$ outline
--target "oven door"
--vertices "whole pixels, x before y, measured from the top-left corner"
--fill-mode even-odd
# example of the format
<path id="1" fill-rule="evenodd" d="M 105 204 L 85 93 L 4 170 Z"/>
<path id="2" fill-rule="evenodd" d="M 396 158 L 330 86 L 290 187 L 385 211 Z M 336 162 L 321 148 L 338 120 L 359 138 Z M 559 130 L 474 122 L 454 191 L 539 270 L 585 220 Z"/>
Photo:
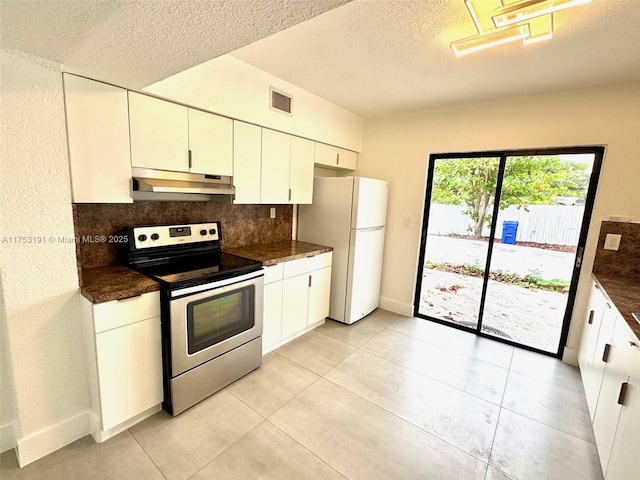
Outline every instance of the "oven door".
<path id="1" fill-rule="evenodd" d="M 170 296 L 170 339 L 172 378 L 225 353 L 245 343 L 261 336 L 263 325 L 263 271 L 258 271 L 230 279 L 171 291 Z"/>

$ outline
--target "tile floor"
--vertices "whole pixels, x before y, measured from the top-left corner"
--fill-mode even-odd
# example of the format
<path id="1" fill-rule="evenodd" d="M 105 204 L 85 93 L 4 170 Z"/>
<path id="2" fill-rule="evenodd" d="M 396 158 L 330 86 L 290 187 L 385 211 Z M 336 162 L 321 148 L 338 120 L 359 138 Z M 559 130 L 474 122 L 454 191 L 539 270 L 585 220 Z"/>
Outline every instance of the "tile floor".
<path id="1" fill-rule="evenodd" d="M 114 479 L 204 480 L 215 479 L 429 479 L 484 480 L 603 479 L 578 370 L 554 359 L 518 349 L 422 320 L 403 317 L 380 310 L 350 327 L 332 321 L 265 356 L 262 367 L 175 418 L 161 412 L 100 445 L 86 437 L 20 470 L 12 451 L 0 455 L 1 480 Z"/>

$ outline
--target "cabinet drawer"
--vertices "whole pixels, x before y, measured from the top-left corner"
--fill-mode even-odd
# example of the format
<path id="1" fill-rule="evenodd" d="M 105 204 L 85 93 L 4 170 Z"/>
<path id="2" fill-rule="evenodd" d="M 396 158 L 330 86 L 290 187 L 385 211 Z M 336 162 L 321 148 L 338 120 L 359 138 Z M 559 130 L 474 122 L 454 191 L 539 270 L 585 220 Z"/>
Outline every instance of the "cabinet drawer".
<path id="1" fill-rule="evenodd" d="M 140 296 L 93 305 L 94 325 L 96 334 L 105 331 L 120 327 L 160 315 L 160 305 L 159 292 L 150 292 Z"/>
<path id="2" fill-rule="evenodd" d="M 640 343 L 633 332 L 629 327 L 624 318 L 620 316 L 616 319 L 613 335 L 613 343 L 619 351 L 625 369 L 628 375 L 635 377 L 640 378 Z"/>
<path id="3" fill-rule="evenodd" d="M 266 266 L 263 268 L 264 272 L 264 285 L 269 284 L 278 281 L 282 280 L 283 276 L 283 263 L 279 263 L 271 266 Z"/>
<path id="4" fill-rule="evenodd" d="M 311 271 L 326 267 L 331 265 L 331 258 L 332 254 L 330 252 L 294 260 L 283 263 L 284 267 L 283 274 L 284 278 L 288 278 L 310 272 Z"/>

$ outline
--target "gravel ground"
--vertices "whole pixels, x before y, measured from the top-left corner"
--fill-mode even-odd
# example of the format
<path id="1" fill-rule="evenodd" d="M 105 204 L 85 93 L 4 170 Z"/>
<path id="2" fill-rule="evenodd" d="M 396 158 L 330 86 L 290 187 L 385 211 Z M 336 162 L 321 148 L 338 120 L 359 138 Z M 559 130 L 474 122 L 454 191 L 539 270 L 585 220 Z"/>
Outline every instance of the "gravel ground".
<path id="1" fill-rule="evenodd" d="M 488 286 L 483 323 L 483 328 L 487 333 L 508 338 L 519 343 L 553 353 L 557 352 L 568 294 L 538 290 L 534 290 L 490 280 Z M 482 278 L 473 277 L 430 269 L 424 269 L 419 312 L 425 315 L 447 320 L 457 323 L 476 326 L 482 285 Z"/>

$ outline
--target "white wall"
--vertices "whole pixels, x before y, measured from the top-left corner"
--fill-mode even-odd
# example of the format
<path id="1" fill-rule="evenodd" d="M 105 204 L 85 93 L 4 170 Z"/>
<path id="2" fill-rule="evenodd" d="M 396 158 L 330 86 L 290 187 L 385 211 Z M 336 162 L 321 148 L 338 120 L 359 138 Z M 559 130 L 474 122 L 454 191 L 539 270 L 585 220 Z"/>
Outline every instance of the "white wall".
<path id="1" fill-rule="evenodd" d="M 558 146 L 603 145 L 607 146 L 582 269 L 574 318 L 581 318 L 585 310 L 584 304 L 601 220 L 613 214 L 623 214 L 640 221 L 640 161 L 637 156 L 640 151 L 640 83 L 579 90 L 407 113 L 379 118 L 365 119 L 363 149 L 359 159 L 357 175 L 387 179 L 390 183 L 390 193 L 381 296 L 382 305 L 401 313 L 411 314 L 416 277 L 428 159 L 431 153 L 477 151 L 498 149 L 539 148 Z M 573 321 L 564 358 L 571 362 L 579 343 L 582 322 Z M 411 217 L 412 228 L 403 228 L 402 223 L 405 216 Z"/>
<path id="2" fill-rule="evenodd" d="M 77 273 L 74 244 L 57 243 L 58 236 L 72 237 L 74 233 L 72 217 L 61 76 L 59 65 L 22 53 L 1 49 L 0 60 L 2 66 L 0 88 L 2 103 L 0 118 L 2 144 L 0 170 L 0 270 L 4 311 L 2 332 L 6 331 L 10 355 L 9 370 L 15 391 L 18 452 L 21 464 L 26 464 L 88 433 L 89 429 L 87 411 L 89 406 L 81 328 Z"/>
<path id="3" fill-rule="evenodd" d="M 303 137 L 357 151 L 361 150 L 362 130 L 362 118 L 342 108 L 229 55 L 225 55 L 170 77 L 145 88 L 147 92 L 224 115 Z M 271 86 L 293 97 L 292 107 L 293 117 L 269 109 L 270 89 Z"/>

